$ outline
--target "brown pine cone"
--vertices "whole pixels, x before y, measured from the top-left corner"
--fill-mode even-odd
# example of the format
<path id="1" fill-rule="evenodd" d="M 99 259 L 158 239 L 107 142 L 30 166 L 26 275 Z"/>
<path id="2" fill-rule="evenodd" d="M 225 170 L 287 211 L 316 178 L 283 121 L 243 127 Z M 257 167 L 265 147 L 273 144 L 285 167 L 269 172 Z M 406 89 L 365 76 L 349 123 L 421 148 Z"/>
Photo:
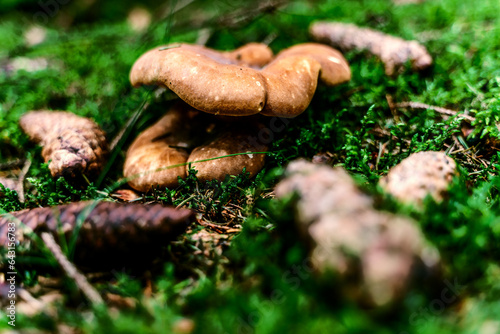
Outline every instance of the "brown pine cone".
<path id="1" fill-rule="evenodd" d="M 5 246 L 12 235 L 8 234 L 9 223 L 14 221 L 16 225 L 16 240 L 27 245 L 32 241 L 26 231 L 32 229 L 38 236 L 43 232 L 50 232 L 58 242 L 61 235 L 65 235 L 66 243 L 70 244 L 73 233 L 78 233 L 73 260 L 76 264 L 86 268 L 105 268 L 121 266 L 137 267 L 154 259 L 157 252 L 171 240 L 184 232 L 190 222 L 194 220 L 194 213 L 186 209 L 177 209 L 160 205 L 145 205 L 133 203 L 90 202 L 73 203 L 52 207 L 29 209 L 11 213 L 0 216 L 0 244 Z M 82 214 L 85 218 L 79 231 L 77 231 L 77 221 Z M 21 226 L 19 222 L 23 223 L 25 227 Z"/>
<path id="2" fill-rule="evenodd" d="M 63 176 L 71 178 L 79 177 L 82 174 L 90 178 L 96 177 L 100 172 L 104 166 L 109 150 L 104 133 L 95 122 L 87 118 L 81 117 L 65 111 L 32 111 L 22 116 L 20 120 L 20 124 L 22 128 L 30 137 L 30 139 L 43 146 L 42 155 L 47 163 L 50 161 L 49 168 L 53 177 L 58 177 Z"/>

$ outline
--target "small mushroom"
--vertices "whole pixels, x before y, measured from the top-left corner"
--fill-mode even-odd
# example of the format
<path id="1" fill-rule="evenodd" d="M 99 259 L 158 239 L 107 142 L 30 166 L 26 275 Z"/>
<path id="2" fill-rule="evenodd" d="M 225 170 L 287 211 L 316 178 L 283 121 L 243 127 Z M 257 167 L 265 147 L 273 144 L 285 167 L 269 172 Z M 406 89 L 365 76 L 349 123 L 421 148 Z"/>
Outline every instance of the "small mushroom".
<path id="1" fill-rule="evenodd" d="M 424 198 L 428 195 L 432 196 L 436 201 L 442 201 L 445 197 L 449 186 L 453 179 L 458 173 L 455 162 L 443 152 L 438 152 L 426 151 L 412 154 L 390 170 L 388 174 L 380 180 L 380 186 L 387 192 L 403 203 L 410 204 L 422 205 Z"/>
<path id="2" fill-rule="evenodd" d="M 127 152 L 124 167 L 124 176 L 129 179 L 128 183 L 133 188 L 144 193 L 155 187 L 174 187 L 178 185 L 178 178 L 184 178 L 190 166 L 186 163 L 192 163 L 198 171 L 197 175 L 199 179 L 204 181 L 214 179 L 223 181 L 227 174 L 232 175 L 241 173 L 243 168 L 253 176 L 264 166 L 264 154 L 251 154 L 255 151 L 263 152 L 267 151 L 267 146 L 262 144 L 256 144 L 248 140 L 259 130 L 259 124 L 250 122 L 219 122 L 213 117 L 209 123 L 204 115 L 183 102 L 179 102 L 175 105 L 155 124 L 140 134 L 131 145 Z M 226 155 L 232 156 L 211 160 Z M 233 155 L 245 152 L 250 154 Z M 216 131 L 219 127 L 224 128 Z"/>
<path id="3" fill-rule="evenodd" d="M 42 155 L 47 163 L 49 161 L 49 168 L 53 177 L 65 176 L 71 178 L 76 178 L 82 175 L 91 178 L 96 177 L 104 166 L 107 156 L 109 148 L 104 133 L 95 122 L 87 118 L 81 117 L 66 111 L 31 111 L 22 116 L 20 120 L 20 125 L 24 132 L 27 133 L 31 140 L 43 146 Z"/>

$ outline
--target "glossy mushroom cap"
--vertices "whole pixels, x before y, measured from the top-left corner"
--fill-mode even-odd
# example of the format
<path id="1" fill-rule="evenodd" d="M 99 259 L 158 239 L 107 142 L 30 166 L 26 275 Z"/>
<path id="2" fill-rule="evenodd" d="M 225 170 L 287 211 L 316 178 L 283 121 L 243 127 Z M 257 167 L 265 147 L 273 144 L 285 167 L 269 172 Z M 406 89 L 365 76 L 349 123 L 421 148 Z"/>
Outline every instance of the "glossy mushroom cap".
<path id="1" fill-rule="evenodd" d="M 279 59 L 290 56 L 305 56 L 315 59 L 321 66 L 320 79 L 322 83 L 329 86 L 333 86 L 350 81 L 351 77 L 351 71 L 349 65 L 346 60 L 340 52 L 326 45 L 317 43 L 305 43 L 296 45 L 284 50 L 277 55 L 275 59 Z"/>
<path id="2" fill-rule="evenodd" d="M 180 47 L 163 50 L 157 49 L 150 51 L 138 59 L 132 68 L 130 75 L 130 80 L 133 86 L 148 85 L 158 85 L 168 87 L 184 101 L 198 110 L 214 114 L 219 114 L 233 116 L 241 116 L 259 113 L 264 107 L 266 99 L 266 93 L 262 79 L 257 71 L 251 68 L 241 65 L 228 64 L 226 58 L 222 63 L 219 57 L 215 60 L 200 50 L 196 51 L 191 47 Z"/>
<path id="3" fill-rule="evenodd" d="M 318 78 L 326 84 L 333 85 L 350 80 L 350 72 L 347 62 L 337 51 L 327 46 L 311 43 L 307 43 L 293 47 L 282 52 L 270 63 L 262 69 L 256 69 L 248 66 L 264 64 L 270 59 L 264 48 L 256 44 L 249 45 L 228 53 L 222 53 L 202 47 L 184 44 L 177 47 L 154 49 L 141 56 L 133 66 L 130 75 L 130 80 L 133 86 L 148 85 L 159 85 L 167 87 L 195 109 L 209 113 L 231 116 L 245 116 L 261 113 L 266 116 L 295 117 L 304 111 L 310 103 L 316 89 Z"/>

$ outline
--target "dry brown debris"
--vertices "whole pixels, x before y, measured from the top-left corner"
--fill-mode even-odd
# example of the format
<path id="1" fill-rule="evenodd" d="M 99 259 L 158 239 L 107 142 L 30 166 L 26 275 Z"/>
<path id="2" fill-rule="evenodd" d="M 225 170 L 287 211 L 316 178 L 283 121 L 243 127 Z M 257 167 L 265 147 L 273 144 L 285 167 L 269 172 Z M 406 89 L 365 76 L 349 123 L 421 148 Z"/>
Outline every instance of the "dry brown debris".
<path id="1" fill-rule="evenodd" d="M 347 297 L 367 306 L 385 306 L 392 305 L 403 297 L 413 278 L 414 270 L 432 271 L 439 262 L 439 257 L 436 251 L 426 243 L 416 224 L 411 219 L 375 210 L 371 198 L 359 190 L 349 175 L 341 168 L 332 168 L 299 160 L 291 163 L 286 170 L 287 177 L 276 186 L 276 196 L 280 199 L 296 192 L 298 199 L 294 204 L 296 225 L 310 247 L 310 261 L 316 273 L 322 275 L 332 271 L 341 278 L 342 290 Z"/>
<path id="2" fill-rule="evenodd" d="M 61 233 L 68 242 L 74 233 L 78 232 L 76 243 L 74 260 L 76 264 L 86 268 L 106 268 L 127 265 L 131 267 L 136 267 L 153 259 L 156 252 L 170 240 L 184 232 L 190 222 L 195 220 L 194 214 L 191 210 L 166 207 L 158 204 L 154 205 L 144 205 L 132 203 L 92 202 L 78 202 L 69 204 L 52 207 L 29 209 L 11 213 L 0 216 L 0 244 L 6 244 L 8 236 L 7 230 L 9 222 L 16 222 L 16 238 L 19 242 L 28 244 L 33 241 L 29 232 L 32 231 L 39 235 L 44 232 L 50 232 L 58 241 Z M 85 217 L 80 230 L 76 232 L 78 217 Z"/>
<path id="3" fill-rule="evenodd" d="M 436 152 L 427 151 L 412 154 L 390 170 L 386 177 L 380 179 L 380 184 L 383 189 L 397 199 L 404 203 L 421 205 L 425 197 L 428 195 L 432 196 L 436 201 L 440 201 L 444 199 L 448 188 L 453 179 L 458 173 L 455 161 L 449 157 L 443 152 Z"/>
<path id="4" fill-rule="evenodd" d="M 407 62 L 410 62 L 413 70 L 418 71 L 422 70 L 428 67 L 432 64 L 432 58 L 424 46 L 415 41 L 409 41 L 367 28 L 361 28 L 352 24 L 348 24 L 332 22 L 316 22 L 310 26 L 310 33 L 314 40 L 339 48 L 344 51 L 353 50 L 366 50 L 381 59 L 385 66 L 385 71 L 387 75 L 395 75 L 402 71 Z"/>
<path id="5" fill-rule="evenodd" d="M 30 139 L 43 146 L 42 155 L 47 163 L 50 161 L 49 168 L 53 177 L 57 177 L 62 176 L 72 178 L 76 178 L 82 175 L 91 178 L 96 177 L 104 166 L 108 152 L 108 146 L 104 133 L 96 123 L 89 119 L 75 115 L 69 112 L 61 111 L 32 111 L 22 116 L 20 120 L 20 124 L 22 128 L 30 137 Z"/>
<path id="6" fill-rule="evenodd" d="M 111 196 L 125 202 L 132 202 L 137 200 L 141 198 L 135 191 L 128 189 L 120 189 L 111 194 Z"/>

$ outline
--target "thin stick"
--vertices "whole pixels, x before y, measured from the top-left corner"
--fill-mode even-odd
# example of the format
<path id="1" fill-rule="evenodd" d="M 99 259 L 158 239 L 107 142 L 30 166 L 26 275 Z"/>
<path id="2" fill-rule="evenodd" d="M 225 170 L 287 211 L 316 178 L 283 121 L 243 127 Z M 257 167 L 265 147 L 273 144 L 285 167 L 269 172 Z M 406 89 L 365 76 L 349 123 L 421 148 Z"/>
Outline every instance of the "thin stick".
<path id="1" fill-rule="evenodd" d="M 241 231 L 241 229 L 237 229 L 230 227 L 229 227 L 222 225 L 212 223 L 203 221 L 199 221 L 199 223 L 200 225 L 210 227 L 216 229 L 221 229 L 226 231 L 229 230 L 236 230 Z"/>
<path id="2" fill-rule="evenodd" d="M 197 39 L 195 43 L 195 44 L 200 45 L 205 45 L 208 41 L 212 35 L 212 30 L 209 28 L 203 28 L 199 30 Z"/>
<path id="3" fill-rule="evenodd" d="M 104 302 L 102 298 L 96 290 L 92 287 L 83 274 L 81 274 L 71 262 L 67 258 L 63 253 L 61 249 L 51 234 L 47 232 L 42 232 L 41 237 L 47 247 L 51 252 L 68 277 L 74 280 L 78 287 L 94 306 L 102 305 Z"/>
<path id="4" fill-rule="evenodd" d="M 264 38 L 261 42 L 263 44 L 269 45 L 270 44 L 279 36 L 276 32 L 272 32 Z"/>
<path id="5" fill-rule="evenodd" d="M 434 106 L 418 102 L 414 102 L 410 101 L 411 102 L 403 102 L 394 104 L 395 107 L 402 108 L 407 108 L 409 107 L 415 109 L 427 109 L 435 111 L 439 113 L 451 116 L 458 116 L 470 121 L 474 121 L 476 119 L 475 118 L 468 115 L 462 114 L 460 114 L 456 111 L 436 106 Z"/>
<path id="6" fill-rule="evenodd" d="M 23 203 L 25 202 L 24 185 L 24 180 L 27 173 L 28 172 L 31 165 L 32 161 L 31 159 L 27 159 L 18 177 L 18 197 L 20 202 Z"/>
<path id="7" fill-rule="evenodd" d="M 45 308 L 45 304 L 40 301 L 32 296 L 27 290 L 21 288 L 17 290 L 19 297 L 29 304 L 29 306 L 33 308 L 36 312 L 40 312 L 41 311 Z"/>
<path id="8" fill-rule="evenodd" d="M 189 197 L 183 201 L 178 205 L 177 204 L 176 209 L 179 209 L 180 208 L 185 204 L 197 196 L 195 195 L 193 195 Z"/>

